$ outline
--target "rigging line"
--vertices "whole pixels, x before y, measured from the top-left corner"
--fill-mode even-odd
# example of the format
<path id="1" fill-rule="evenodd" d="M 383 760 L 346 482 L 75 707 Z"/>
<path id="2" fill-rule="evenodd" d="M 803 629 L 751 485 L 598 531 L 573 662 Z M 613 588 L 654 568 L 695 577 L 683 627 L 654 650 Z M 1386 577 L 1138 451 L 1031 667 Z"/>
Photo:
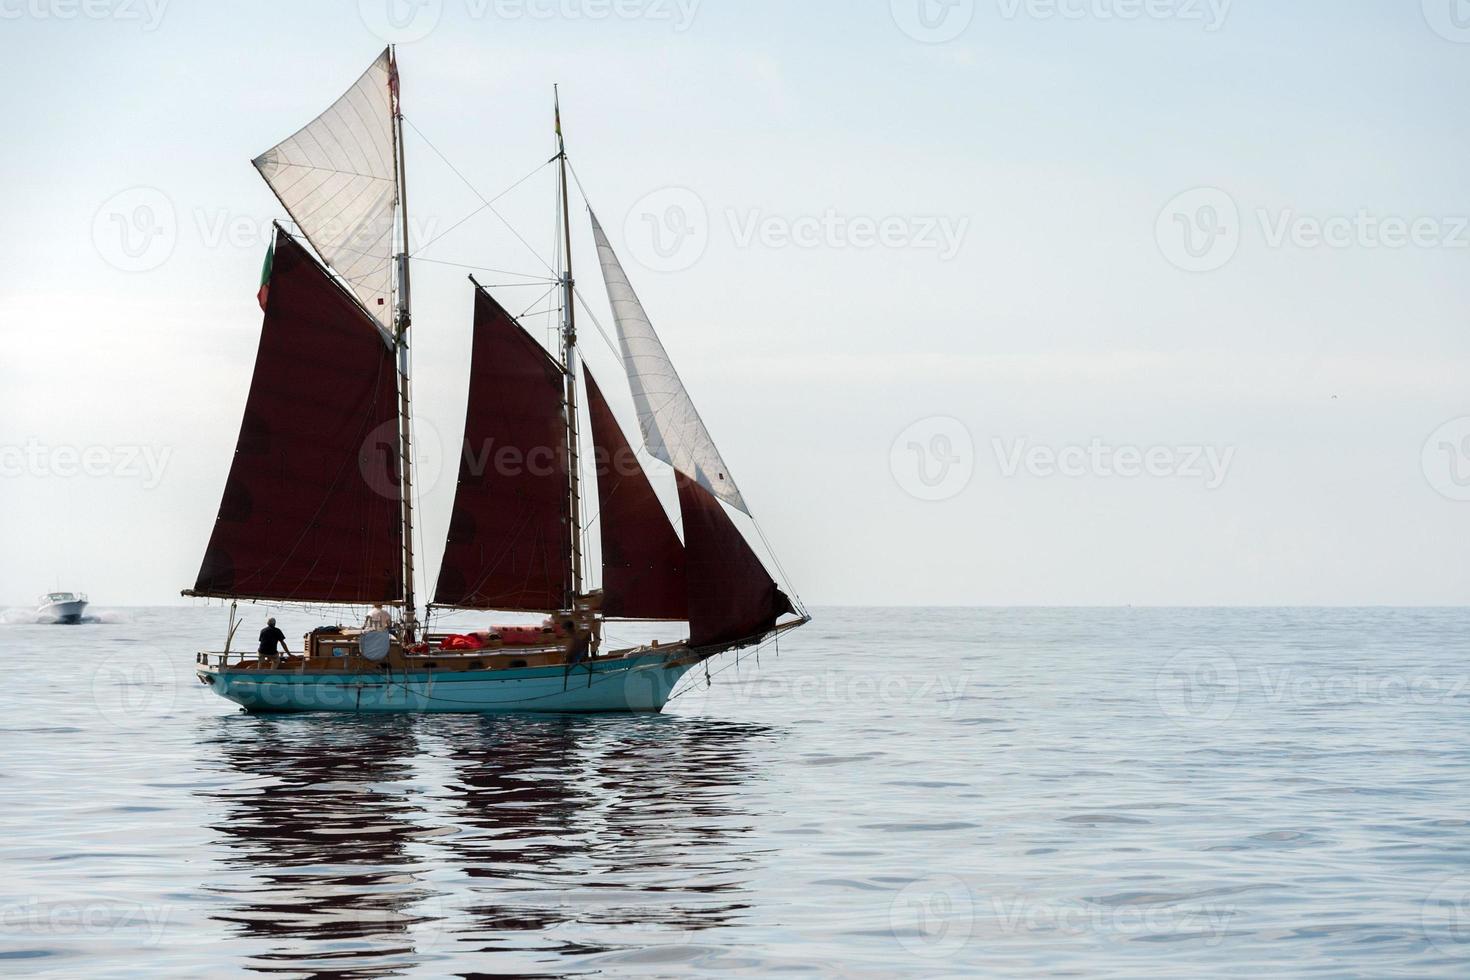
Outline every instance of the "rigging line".
<path id="1" fill-rule="evenodd" d="M 556 288 L 553 284 L 552 288 L 547 290 L 529 305 L 525 309 L 521 314 L 514 318 L 517 321 L 529 314 L 531 310 L 542 302 L 555 291 Z"/>
<path id="2" fill-rule="evenodd" d="M 411 254 L 410 259 L 416 262 L 436 264 L 492 273 L 499 275 L 515 276 L 531 280 L 525 285 L 544 283 L 553 283 L 555 280 L 545 276 L 492 268 L 457 262 L 419 257 Z"/>
<path id="3" fill-rule="evenodd" d="M 809 618 L 808 612 L 795 588 L 790 576 L 786 571 L 772 546 L 766 536 L 763 528 L 758 520 L 752 516 L 748 515 L 752 523 L 779 575 L 792 593 L 789 597 L 795 605 L 803 618 Z"/>
<path id="4" fill-rule="evenodd" d="M 623 356 L 618 346 L 613 343 L 599 319 L 590 307 L 580 291 L 574 288 L 574 293 L 583 310 L 592 321 L 598 332 L 617 358 L 621 361 Z"/>
<path id="5" fill-rule="evenodd" d="M 691 693 L 699 687 L 699 679 L 692 670 L 679 680 L 682 685 L 689 678 L 694 677 L 681 688 L 674 691 L 666 701 L 666 705 L 685 695 Z M 705 675 L 710 682 L 731 668 L 738 668 L 739 660 L 738 655 L 735 660 L 727 662 L 712 673 Z M 737 648 L 733 650 L 725 651 L 704 660 L 705 664 L 709 660 L 728 656 L 733 653 L 738 654 L 740 650 L 749 648 Z M 764 637 L 754 646 L 758 654 L 774 637 Z"/>
<path id="6" fill-rule="evenodd" d="M 414 131 L 466 185 L 483 203 L 483 207 L 460 221 L 448 231 L 453 230 L 481 210 L 487 209 L 498 218 L 513 235 L 544 265 L 551 271 L 551 267 L 545 260 L 493 206 L 493 200 L 499 199 L 549 165 L 551 161 L 542 164 L 511 187 L 493 199 L 487 199 L 412 122 L 405 117 L 405 121 Z M 421 251 L 450 232 L 446 231 L 421 247 Z"/>
<path id="7" fill-rule="evenodd" d="M 569 156 L 567 162 L 570 171 L 579 193 L 582 197 L 585 205 L 590 209 L 590 200 L 571 161 Z"/>

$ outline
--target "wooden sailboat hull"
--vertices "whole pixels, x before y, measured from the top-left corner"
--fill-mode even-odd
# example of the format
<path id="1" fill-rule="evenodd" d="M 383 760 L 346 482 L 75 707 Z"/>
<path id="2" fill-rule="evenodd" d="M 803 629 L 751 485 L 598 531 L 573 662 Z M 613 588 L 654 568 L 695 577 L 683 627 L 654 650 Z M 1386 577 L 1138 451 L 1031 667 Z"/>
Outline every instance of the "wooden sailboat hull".
<path id="1" fill-rule="evenodd" d="M 250 669 L 197 669 L 198 677 L 218 694 L 254 713 L 340 712 L 345 713 L 655 713 L 662 711 L 675 687 L 693 663 L 685 656 L 660 653 L 618 659 L 592 661 L 568 670 L 562 666 L 486 671 L 297 672 Z"/>

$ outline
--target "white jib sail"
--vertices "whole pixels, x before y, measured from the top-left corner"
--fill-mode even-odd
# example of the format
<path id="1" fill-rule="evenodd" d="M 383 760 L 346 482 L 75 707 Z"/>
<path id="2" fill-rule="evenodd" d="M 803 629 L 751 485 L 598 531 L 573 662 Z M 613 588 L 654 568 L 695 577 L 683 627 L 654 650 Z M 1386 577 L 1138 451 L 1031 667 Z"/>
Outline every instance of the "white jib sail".
<path id="1" fill-rule="evenodd" d="M 597 249 L 644 441 L 648 451 L 735 508 L 749 513 L 738 489 L 700 417 L 596 217 L 591 215 Z"/>
<path id="2" fill-rule="evenodd" d="M 386 329 L 392 322 L 393 224 L 396 201 L 396 179 L 390 58 L 387 49 L 340 99 L 300 131 L 252 161 L 321 258 L 349 285 L 364 306 Z"/>

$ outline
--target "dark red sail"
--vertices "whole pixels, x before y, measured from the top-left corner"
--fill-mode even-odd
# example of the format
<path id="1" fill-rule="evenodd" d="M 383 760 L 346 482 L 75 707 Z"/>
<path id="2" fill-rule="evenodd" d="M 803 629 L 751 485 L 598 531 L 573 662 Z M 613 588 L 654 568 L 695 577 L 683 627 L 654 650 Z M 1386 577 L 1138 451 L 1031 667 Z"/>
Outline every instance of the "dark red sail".
<path id="1" fill-rule="evenodd" d="M 734 645 L 744 641 L 754 642 L 774 628 L 779 617 L 793 611 L 789 598 L 781 591 L 712 493 L 681 473 L 676 474 L 683 524 L 686 553 L 691 644 L 697 647 Z"/>
<path id="2" fill-rule="evenodd" d="M 654 620 L 688 620 L 689 608 L 685 571 L 685 550 L 636 455 L 590 373 L 584 370 L 594 447 L 599 497 L 598 515 L 603 564 L 604 615 L 611 618 Z"/>
<path id="3" fill-rule="evenodd" d="M 400 601 L 403 595 L 398 416 L 395 358 L 376 323 L 292 237 L 278 232 L 262 332 L 241 431 L 216 524 L 193 593 L 200 595 L 291 601 L 357 603 Z"/>
<path id="4" fill-rule="evenodd" d="M 559 365 L 484 291 L 477 288 L 467 417 L 457 492 L 434 604 L 461 608 L 549 612 L 566 608 L 571 592 L 570 506 L 564 406 L 564 375 Z"/>

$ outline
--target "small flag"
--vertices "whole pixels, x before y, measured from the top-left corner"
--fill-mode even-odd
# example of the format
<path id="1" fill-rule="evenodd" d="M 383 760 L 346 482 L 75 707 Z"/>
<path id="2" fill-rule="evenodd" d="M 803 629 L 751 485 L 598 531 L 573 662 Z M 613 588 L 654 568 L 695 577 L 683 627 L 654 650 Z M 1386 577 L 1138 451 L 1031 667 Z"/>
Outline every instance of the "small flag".
<path id="1" fill-rule="evenodd" d="M 274 250 L 273 240 L 269 247 L 263 265 L 260 284 L 257 295 L 259 303 L 263 311 L 266 309 L 273 266 Z"/>

